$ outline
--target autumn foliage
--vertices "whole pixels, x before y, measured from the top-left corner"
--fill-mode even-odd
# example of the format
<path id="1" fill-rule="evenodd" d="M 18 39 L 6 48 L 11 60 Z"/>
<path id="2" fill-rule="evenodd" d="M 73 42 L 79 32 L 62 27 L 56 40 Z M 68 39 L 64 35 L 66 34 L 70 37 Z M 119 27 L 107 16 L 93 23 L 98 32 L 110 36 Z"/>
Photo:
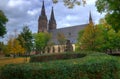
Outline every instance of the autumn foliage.
<path id="1" fill-rule="evenodd" d="M 20 54 L 24 54 L 25 50 L 20 44 L 18 40 L 14 38 L 12 40 L 11 38 L 8 42 L 7 46 L 10 54 L 14 54 L 15 55 Z"/>

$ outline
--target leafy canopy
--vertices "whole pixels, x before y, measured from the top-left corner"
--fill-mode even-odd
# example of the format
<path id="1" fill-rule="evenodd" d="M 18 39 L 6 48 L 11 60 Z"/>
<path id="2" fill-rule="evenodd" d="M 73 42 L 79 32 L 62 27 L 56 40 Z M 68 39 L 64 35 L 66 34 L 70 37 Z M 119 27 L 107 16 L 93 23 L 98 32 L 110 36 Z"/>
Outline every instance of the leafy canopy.
<path id="1" fill-rule="evenodd" d="M 49 41 L 50 41 L 51 35 L 47 33 L 39 33 L 35 34 L 35 48 L 37 53 L 42 52 L 43 52 L 46 47 L 47 46 Z"/>
<path id="2" fill-rule="evenodd" d="M 7 47 L 9 51 L 9 54 L 21 54 L 19 53 L 24 54 L 25 50 L 20 44 L 18 40 L 15 38 L 13 38 L 9 40 L 7 44 Z"/>
<path id="3" fill-rule="evenodd" d="M 1 9 L 0 12 L 0 37 L 3 37 L 4 34 L 6 34 L 6 29 L 5 25 L 8 20 L 7 18 L 2 11 Z"/>
<path id="4" fill-rule="evenodd" d="M 102 13 L 105 12 L 107 13 L 105 17 L 106 20 L 108 24 L 110 24 L 115 31 L 118 32 L 120 29 L 120 19 L 119 21 L 120 15 L 120 0 L 114 0 L 116 1 L 112 0 L 97 0 L 96 3 L 96 5 L 98 12 Z"/>
<path id="5" fill-rule="evenodd" d="M 32 33 L 28 27 L 29 26 L 24 26 L 22 31 L 18 37 L 18 39 L 22 47 L 25 48 L 26 52 L 29 53 L 30 53 L 31 49 L 32 51 L 33 45 L 33 37 Z"/>

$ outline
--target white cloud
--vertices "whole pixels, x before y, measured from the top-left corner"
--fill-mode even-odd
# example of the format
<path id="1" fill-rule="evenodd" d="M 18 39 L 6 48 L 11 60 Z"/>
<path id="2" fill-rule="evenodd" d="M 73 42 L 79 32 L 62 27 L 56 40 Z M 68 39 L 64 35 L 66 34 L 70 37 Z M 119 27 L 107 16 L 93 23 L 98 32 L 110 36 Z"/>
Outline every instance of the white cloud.
<path id="1" fill-rule="evenodd" d="M 29 0 L 9 0 L 8 2 L 8 6 L 11 7 L 15 7 L 19 6 L 28 5 L 30 4 Z"/>
<path id="2" fill-rule="evenodd" d="M 32 16 L 34 16 L 39 13 L 39 9 L 35 9 L 33 10 L 28 10 L 27 13 Z"/>

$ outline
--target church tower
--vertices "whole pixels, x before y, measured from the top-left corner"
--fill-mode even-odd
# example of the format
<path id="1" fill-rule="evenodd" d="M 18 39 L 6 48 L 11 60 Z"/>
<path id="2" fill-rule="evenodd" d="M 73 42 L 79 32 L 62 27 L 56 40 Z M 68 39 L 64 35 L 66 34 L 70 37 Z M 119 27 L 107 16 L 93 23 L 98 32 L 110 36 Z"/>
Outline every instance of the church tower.
<path id="1" fill-rule="evenodd" d="M 41 32 L 47 32 L 47 18 L 45 10 L 44 1 L 43 2 L 41 11 L 41 15 L 39 16 L 38 23 L 38 33 Z"/>
<path id="2" fill-rule="evenodd" d="M 52 6 L 51 16 L 49 21 L 49 25 L 48 29 L 51 30 L 56 29 L 56 24 L 57 26 L 56 21 L 54 15 L 54 11 Z"/>
<path id="3" fill-rule="evenodd" d="M 91 11 L 89 14 L 89 23 L 92 23 L 93 24 L 92 16 L 91 15 Z"/>

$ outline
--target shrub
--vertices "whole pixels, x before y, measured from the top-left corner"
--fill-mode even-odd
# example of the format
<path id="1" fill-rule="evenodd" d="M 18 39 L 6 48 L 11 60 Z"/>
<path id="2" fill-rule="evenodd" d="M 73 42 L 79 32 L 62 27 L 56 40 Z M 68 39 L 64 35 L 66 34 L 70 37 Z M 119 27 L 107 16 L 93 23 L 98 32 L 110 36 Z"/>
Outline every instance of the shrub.
<path id="1" fill-rule="evenodd" d="M 102 55 L 102 56 L 93 55 L 91 56 L 87 56 L 81 59 L 81 58 L 76 59 L 64 60 L 54 61 L 42 63 L 36 63 L 20 64 L 16 64 L 18 65 L 13 64 L 4 66 L 1 71 L 1 79 L 120 79 L 118 76 L 118 72 L 119 68 L 118 69 L 117 63 L 118 63 L 116 59 L 115 59 L 110 56 L 105 55 L 107 56 Z"/>
<path id="2" fill-rule="evenodd" d="M 86 54 L 74 53 L 61 53 L 57 54 L 53 54 L 41 55 L 37 55 L 33 56 L 30 58 L 30 62 L 44 62 L 54 60 L 67 59 L 80 58 L 86 56 Z"/>

